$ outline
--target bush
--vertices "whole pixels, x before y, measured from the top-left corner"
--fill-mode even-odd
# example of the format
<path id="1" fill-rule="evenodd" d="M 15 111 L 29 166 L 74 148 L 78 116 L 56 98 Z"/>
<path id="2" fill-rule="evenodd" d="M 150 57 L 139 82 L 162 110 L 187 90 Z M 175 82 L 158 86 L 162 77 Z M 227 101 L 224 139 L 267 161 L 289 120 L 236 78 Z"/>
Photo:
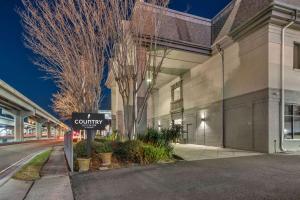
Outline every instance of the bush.
<path id="1" fill-rule="evenodd" d="M 87 153 L 86 142 L 87 141 L 83 140 L 79 142 L 75 145 L 73 151 L 74 149 L 74 158 L 86 158 L 88 156 Z"/>
<path id="2" fill-rule="evenodd" d="M 160 132 L 156 129 L 152 128 L 148 128 L 148 129 L 145 135 L 139 135 L 138 138 L 142 141 L 146 143 L 152 144 L 155 146 L 159 146 L 159 147 L 163 146 L 168 147 L 171 142 L 175 142 L 176 140 L 180 138 L 181 132 L 181 127 L 177 125 L 175 125 L 168 129 L 162 129 L 162 131 Z"/>
<path id="3" fill-rule="evenodd" d="M 110 141 L 121 141 L 121 137 L 117 130 L 114 130 L 114 132 L 113 130 L 111 134 L 106 136 L 106 139 Z"/>
<path id="4" fill-rule="evenodd" d="M 101 142 L 103 143 L 97 142 L 93 142 L 92 147 L 93 150 L 97 153 L 109 153 L 113 152 L 112 147 L 112 146 L 111 142 Z"/>
<path id="5" fill-rule="evenodd" d="M 148 143 L 156 146 L 164 146 L 166 143 L 165 139 L 163 134 L 162 134 L 156 129 L 152 128 L 148 128 L 146 134 L 144 135 L 139 135 L 138 138 L 140 140 L 144 142 L 144 143 Z"/>
<path id="6" fill-rule="evenodd" d="M 176 140 L 178 140 L 181 136 L 181 126 L 179 125 L 173 125 L 171 128 L 167 129 L 162 129 L 162 131 L 161 131 L 164 136 L 165 140 L 169 143 L 172 142 L 176 142 Z"/>
<path id="7" fill-rule="evenodd" d="M 114 146 L 114 154 L 118 159 L 123 161 L 136 163 L 140 163 L 142 162 L 143 154 L 143 144 L 141 141 L 137 140 L 130 140 L 130 141 L 115 143 Z"/>
<path id="8" fill-rule="evenodd" d="M 105 138 L 96 138 L 95 137 L 94 142 L 102 143 L 107 142 L 109 141 Z"/>
<path id="9" fill-rule="evenodd" d="M 119 142 L 120 143 L 114 143 L 114 155 L 120 160 L 124 162 L 130 162 L 144 164 L 148 164 L 155 163 L 161 160 L 167 160 L 171 158 L 173 149 L 171 145 L 161 146 L 155 146 L 151 144 L 150 143 L 146 144 L 138 140 L 135 140 L 131 141 L 127 141 L 123 143 Z"/>
<path id="10" fill-rule="evenodd" d="M 144 145 L 143 148 L 143 162 L 144 164 L 148 164 L 155 163 L 162 160 L 167 160 L 171 158 L 171 157 L 170 153 L 168 149 L 164 147 L 156 147 L 152 145 Z"/>

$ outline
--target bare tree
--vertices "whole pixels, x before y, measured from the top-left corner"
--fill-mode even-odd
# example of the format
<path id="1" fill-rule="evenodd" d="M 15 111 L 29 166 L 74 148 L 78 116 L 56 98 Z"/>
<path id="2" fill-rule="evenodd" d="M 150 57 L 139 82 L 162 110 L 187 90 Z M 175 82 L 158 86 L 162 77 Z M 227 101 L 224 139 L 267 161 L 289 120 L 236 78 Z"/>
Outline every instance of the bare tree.
<path id="1" fill-rule="evenodd" d="M 163 63 L 164 59 L 168 53 L 168 49 L 159 45 L 159 39 L 162 19 L 166 10 L 168 0 L 148 0 L 146 4 L 144 1 L 128 0 L 120 1 L 118 0 L 110 0 L 106 10 L 109 23 L 111 44 L 108 49 L 111 58 L 110 63 L 110 69 L 113 74 L 123 101 L 125 133 L 130 139 L 134 138 L 137 132 L 137 127 L 140 122 L 148 101 L 150 95 L 156 83 L 157 77 Z M 142 97 L 139 101 L 138 96 Z"/>
<path id="2" fill-rule="evenodd" d="M 65 120 L 70 119 L 73 112 L 80 112 L 86 109 L 83 107 L 85 107 L 83 103 L 80 102 L 78 98 L 71 90 L 65 89 L 62 90 L 53 95 L 54 98 L 52 99 L 53 105 L 53 110 L 57 113 L 58 113 L 61 118 Z M 103 101 L 105 97 L 103 94 L 101 94 L 99 102 L 100 105 Z"/>
<path id="3" fill-rule="evenodd" d="M 25 32 L 24 34 L 26 46 L 32 50 L 38 57 L 34 63 L 42 68 L 55 82 L 59 89 L 58 93 L 54 95 L 54 108 L 63 118 L 68 119 L 73 111 L 82 112 L 97 112 L 98 110 L 101 91 L 100 83 L 102 79 L 104 62 L 105 62 L 104 51 L 107 44 L 107 29 L 105 25 L 106 15 L 103 14 L 105 7 L 104 1 L 100 0 L 22 0 L 24 6 L 24 10 L 20 12 Z"/>

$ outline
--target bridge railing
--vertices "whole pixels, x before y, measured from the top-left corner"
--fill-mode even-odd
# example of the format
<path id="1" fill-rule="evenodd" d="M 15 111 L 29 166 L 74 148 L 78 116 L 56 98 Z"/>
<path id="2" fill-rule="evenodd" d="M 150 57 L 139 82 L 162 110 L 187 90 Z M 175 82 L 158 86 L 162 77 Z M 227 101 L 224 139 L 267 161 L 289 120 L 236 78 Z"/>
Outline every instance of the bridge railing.
<path id="1" fill-rule="evenodd" d="M 67 162 L 69 167 L 72 173 L 73 171 L 73 136 L 72 131 L 69 131 L 64 134 L 64 150 Z"/>

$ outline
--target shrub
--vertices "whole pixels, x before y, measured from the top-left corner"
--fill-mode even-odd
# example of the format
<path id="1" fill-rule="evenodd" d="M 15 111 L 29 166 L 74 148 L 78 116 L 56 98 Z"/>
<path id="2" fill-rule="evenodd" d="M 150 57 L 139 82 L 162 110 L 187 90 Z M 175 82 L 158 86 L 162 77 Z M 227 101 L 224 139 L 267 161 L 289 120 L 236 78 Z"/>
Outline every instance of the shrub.
<path id="1" fill-rule="evenodd" d="M 111 134 L 106 136 L 106 139 L 110 141 L 120 141 L 121 139 L 120 135 L 117 130 L 114 130 L 114 132 L 113 130 Z"/>
<path id="2" fill-rule="evenodd" d="M 163 146 L 168 147 L 171 142 L 175 142 L 176 140 L 180 138 L 181 132 L 181 127 L 177 125 L 175 125 L 168 129 L 162 129 L 162 131 L 160 132 L 156 129 L 152 128 L 148 128 L 148 129 L 145 135 L 139 135 L 138 138 L 142 141 L 146 143 L 152 144 L 156 146 Z"/>
<path id="3" fill-rule="evenodd" d="M 166 141 L 163 134 L 162 134 L 156 129 L 152 128 L 148 128 L 146 134 L 144 135 L 140 135 L 139 134 L 138 139 L 144 142 L 145 143 L 154 144 L 152 145 L 159 146 L 164 146 L 166 143 Z"/>
<path id="4" fill-rule="evenodd" d="M 87 141 L 83 140 L 79 142 L 75 145 L 73 151 L 74 149 L 74 157 L 77 158 L 84 158 L 88 156 L 87 153 L 86 142 Z"/>
<path id="5" fill-rule="evenodd" d="M 158 147 L 151 145 L 144 145 L 143 148 L 143 162 L 144 164 L 148 164 L 155 163 L 162 160 L 167 160 L 171 158 L 169 150 L 165 147 Z"/>
<path id="6" fill-rule="evenodd" d="M 97 153 L 109 153 L 113 152 L 112 150 L 112 146 L 111 142 L 101 142 L 103 143 L 97 142 L 93 142 L 92 146 L 93 150 Z"/>
<path id="7" fill-rule="evenodd" d="M 120 160 L 129 162 L 140 163 L 142 162 L 143 152 L 143 147 L 142 149 L 143 144 L 141 141 L 137 140 L 130 140 L 130 141 L 115 143 L 114 146 L 114 153 L 116 157 Z"/>
<path id="8" fill-rule="evenodd" d="M 178 140 L 181 136 L 181 126 L 179 125 L 174 125 L 169 128 L 167 129 L 162 129 L 162 131 L 161 131 L 164 136 L 164 137 L 166 141 L 166 142 L 170 143 L 171 142 L 176 142 L 176 140 Z"/>
<path id="9" fill-rule="evenodd" d="M 109 141 L 105 138 L 96 138 L 95 137 L 94 142 L 103 143 Z"/>

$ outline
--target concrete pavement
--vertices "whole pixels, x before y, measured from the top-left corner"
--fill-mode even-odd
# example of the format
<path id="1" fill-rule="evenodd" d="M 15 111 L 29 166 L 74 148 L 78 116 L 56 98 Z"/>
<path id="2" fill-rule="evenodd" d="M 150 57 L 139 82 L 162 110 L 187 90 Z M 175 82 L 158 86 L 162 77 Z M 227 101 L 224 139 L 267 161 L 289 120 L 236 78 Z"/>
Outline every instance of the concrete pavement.
<path id="1" fill-rule="evenodd" d="M 194 161 L 188 162 L 184 161 L 173 164 L 153 165 L 155 166 L 129 168 L 100 172 L 76 174 L 71 177 L 75 200 L 117 200 L 121 199 L 126 200 L 183 200 L 193 199 L 214 200 L 300 200 L 300 156 L 272 155 L 262 155 L 260 156 L 254 156 Z"/>
<path id="2" fill-rule="evenodd" d="M 74 200 L 73 195 L 68 174 L 67 164 L 66 163 L 63 150 L 63 146 L 55 146 L 52 153 L 50 156 L 49 160 L 43 168 L 41 172 L 42 178 L 36 181 L 35 181 L 32 187 L 28 193 L 25 199 L 28 200 L 59 200 L 57 199 L 66 200 Z"/>
<path id="3" fill-rule="evenodd" d="M 262 153 L 247 151 L 234 149 L 217 147 L 207 146 L 202 145 L 184 144 L 174 144 L 174 153 L 178 156 L 182 158 L 183 160 L 190 161 L 202 160 L 213 159 L 225 158 L 238 157 L 248 156 L 263 155 Z"/>
<path id="4" fill-rule="evenodd" d="M 23 181 L 12 179 L 8 180 L 3 186 L 0 187 L 0 200 L 23 200 L 26 194 L 32 185 L 34 183 L 31 181 Z"/>

